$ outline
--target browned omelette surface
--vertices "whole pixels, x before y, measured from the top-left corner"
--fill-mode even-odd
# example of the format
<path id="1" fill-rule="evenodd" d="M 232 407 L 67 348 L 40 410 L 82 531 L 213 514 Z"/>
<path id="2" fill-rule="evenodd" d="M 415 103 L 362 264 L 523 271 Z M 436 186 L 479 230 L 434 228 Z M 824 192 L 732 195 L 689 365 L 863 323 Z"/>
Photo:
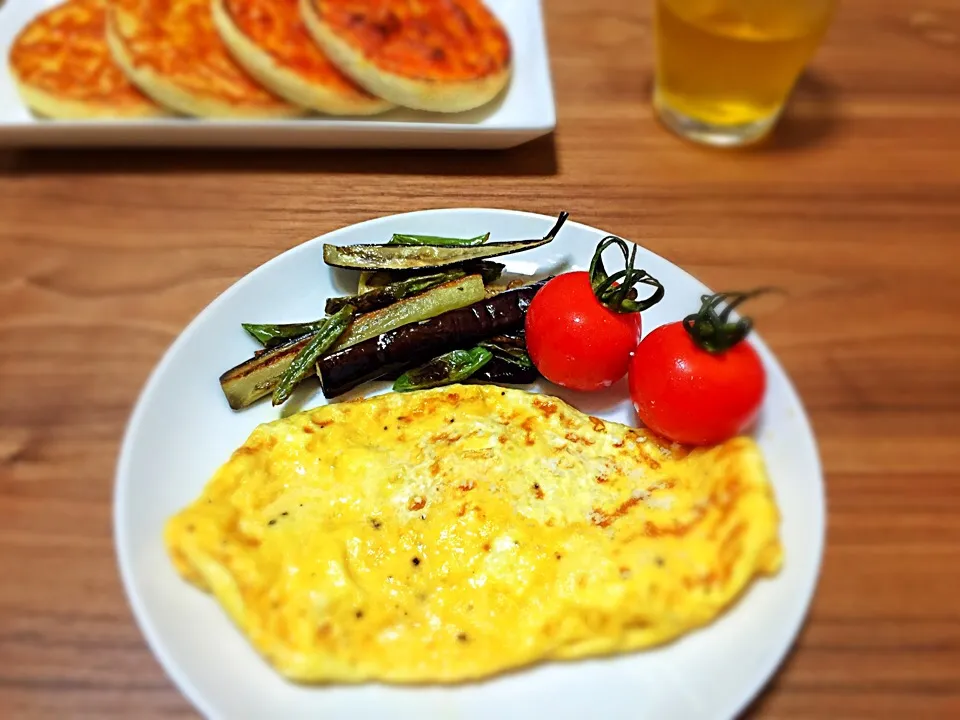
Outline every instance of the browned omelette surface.
<path id="1" fill-rule="evenodd" d="M 280 114 L 293 107 L 266 90 L 242 70 L 230 56 L 213 24 L 209 0 L 112 0 L 112 30 L 123 46 L 123 50 L 135 71 L 147 71 L 143 76 L 156 77 L 159 82 L 196 98 L 236 107 L 239 113 L 249 110 Z M 152 93 L 152 83 L 137 80 L 145 90 Z"/>
<path id="2" fill-rule="evenodd" d="M 361 99 L 370 99 L 374 97 L 341 72 L 323 53 L 309 35 L 302 21 L 297 0 L 224 0 L 224 7 L 236 27 L 249 39 L 281 66 L 297 74 L 308 82 L 324 86 L 339 93 L 354 96 Z"/>
<path id="3" fill-rule="evenodd" d="M 776 500 L 758 445 L 746 436 L 692 451 L 666 445 L 648 433 L 586 415 L 556 398 L 490 385 L 454 385 L 329 404 L 257 426 L 216 472 L 198 497 L 168 522 L 164 537 L 173 563 L 184 578 L 213 594 L 258 650 L 287 678 L 305 682 L 455 682 L 477 679 L 544 660 L 569 659 L 633 651 L 662 644 L 714 621 L 759 577 L 777 574 L 783 560 Z"/>
<path id="4" fill-rule="evenodd" d="M 162 110 L 128 81 L 111 56 L 104 35 L 106 13 L 104 0 L 68 0 L 37 17 L 22 30 L 15 40 L 10 52 L 9 65 L 28 104 L 38 112 L 56 117 L 105 116 L 127 117 L 161 114 Z"/>
<path id="5" fill-rule="evenodd" d="M 434 81 L 467 81 L 481 79 L 501 73 L 508 68 L 511 58 L 509 39 L 501 24 L 480 0 L 399 0 L 388 2 L 380 0 L 309 0 L 328 29 L 382 71 L 411 79 Z"/>

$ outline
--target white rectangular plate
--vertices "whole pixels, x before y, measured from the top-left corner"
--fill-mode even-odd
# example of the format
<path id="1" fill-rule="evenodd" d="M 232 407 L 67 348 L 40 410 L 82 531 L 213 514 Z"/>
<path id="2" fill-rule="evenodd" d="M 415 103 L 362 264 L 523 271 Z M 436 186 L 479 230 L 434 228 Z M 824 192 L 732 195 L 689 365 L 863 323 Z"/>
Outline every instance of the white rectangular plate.
<path id="1" fill-rule="evenodd" d="M 491 9 L 503 21 L 511 40 L 515 70 L 509 85 L 497 99 L 477 110 L 455 114 L 434 114 L 398 109 L 373 118 L 350 119 L 317 116 L 305 118 L 257 121 L 243 120 L 205 120 L 182 118 L 105 121 L 69 121 L 36 119 L 20 100 L 7 67 L 10 47 L 17 33 L 36 15 L 61 1 L 55 0 L 0 0 L 0 53 L 4 61 L 0 73 L 0 146 L 215 146 L 381 148 L 509 148 L 549 133 L 555 128 L 555 111 L 541 4 L 541 0 L 485 0 Z"/>

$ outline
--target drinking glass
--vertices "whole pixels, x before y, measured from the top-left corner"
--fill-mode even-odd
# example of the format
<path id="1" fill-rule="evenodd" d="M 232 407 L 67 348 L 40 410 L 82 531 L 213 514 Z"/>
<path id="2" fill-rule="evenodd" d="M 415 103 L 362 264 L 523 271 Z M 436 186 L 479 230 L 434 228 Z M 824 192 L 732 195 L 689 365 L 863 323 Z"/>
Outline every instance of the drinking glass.
<path id="1" fill-rule="evenodd" d="M 655 0 L 656 77 L 653 103 L 660 120 L 677 134 L 692 140 L 716 146 L 739 146 L 758 140 L 767 134 L 775 124 L 799 75 L 821 41 L 835 10 L 836 0 Z"/>

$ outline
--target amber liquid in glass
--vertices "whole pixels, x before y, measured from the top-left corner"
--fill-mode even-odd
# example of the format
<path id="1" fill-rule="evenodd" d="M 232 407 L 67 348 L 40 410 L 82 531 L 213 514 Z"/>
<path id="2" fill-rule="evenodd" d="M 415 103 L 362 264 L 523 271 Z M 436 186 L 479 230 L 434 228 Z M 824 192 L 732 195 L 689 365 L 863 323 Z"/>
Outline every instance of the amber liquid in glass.
<path id="1" fill-rule="evenodd" d="M 834 0 L 656 0 L 656 85 L 654 101 L 661 119 L 674 130 L 693 139 L 714 144 L 738 145 L 760 138 L 774 125 L 798 76 L 822 39 L 831 18 L 835 4 Z"/>

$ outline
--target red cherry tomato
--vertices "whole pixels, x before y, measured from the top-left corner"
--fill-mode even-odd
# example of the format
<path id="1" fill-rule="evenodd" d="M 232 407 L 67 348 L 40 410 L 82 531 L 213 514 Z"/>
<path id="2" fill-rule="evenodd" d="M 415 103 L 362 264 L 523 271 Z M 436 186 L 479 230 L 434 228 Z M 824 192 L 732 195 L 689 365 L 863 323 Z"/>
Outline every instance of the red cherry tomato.
<path id="1" fill-rule="evenodd" d="M 629 376 L 630 393 L 640 420 L 654 432 L 676 442 L 695 445 L 716 444 L 739 434 L 757 418 L 765 390 L 765 373 L 759 356 L 747 342 L 741 341 L 720 352 L 709 352 L 696 343 L 682 321 L 655 328 L 639 345 L 630 363 Z"/>
<path id="2" fill-rule="evenodd" d="M 576 390 L 592 391 L 611 385 L 627 373 L 631 352 L 638 346 L 641 330 L 640 312 L 616 312 L 603 305 L 596 297 L 588 272 L 568 272 L 553 278 L 536 294 L 527 311 L 525 324 L 527 349 L 531 359 L 541 374 L 553 383 Z"/>

